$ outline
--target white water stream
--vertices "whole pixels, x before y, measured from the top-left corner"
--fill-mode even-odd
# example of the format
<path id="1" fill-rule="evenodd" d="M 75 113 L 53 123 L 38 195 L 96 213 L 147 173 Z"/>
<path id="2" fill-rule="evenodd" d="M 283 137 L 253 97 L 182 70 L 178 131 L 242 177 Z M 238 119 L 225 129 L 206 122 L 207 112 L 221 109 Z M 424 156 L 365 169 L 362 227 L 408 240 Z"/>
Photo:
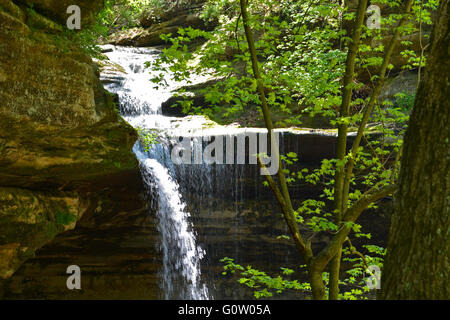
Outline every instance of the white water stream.
<path id="1" fill-rule="evenodd" d="M 274 240 L 278 235 L 287 233 L 286 226 L 280 214 L 278 205 L 268 189 L 262 187 L 263 178 L 257 165 L 250 163 L 250 155 L 261 151 L 261 141 L 266 141 L 261 134 L 266 135 L 268 130 L 261 128 L 241 128 L 232 125 L 224 126 L 213 124 L 202 116 L 170 117 L 162 115 L 161 105 L 173 95 L 172 91 L 182 84 L 173 82 L 165 75 L 168 87 L 156 89 L 150 79 L 156 75 L 144 67 L 147 62 L 157 60 L 159 53 L 156 49 L 107 46 L 107 57 L 117 66 L 104 68 L 101 77 L 106 89 L 118 95 L 121 115 L 134 127 L 158 130 L 160 142 L 146 152 L 139 142 L 132 148 L 139 160 L 142 176 L 151 207 L 156 212 L 159 223 L 157 227 L 161 237 L 160 250 L 162 255 L 161 286 L 165 299 L 192 299 L 233 298 L 240 297 L 240 292 L 217 276 L 220 272 L 220 259 L 227 256 L 240 261 L 262 262 L 265 268 L 282 264 L 289 265 L 289 246 Z M 303 143 L 305 158 L 323 153 L 316 148 L 325 144 L 317 140 L 331 142 L 334 138 L 332 133 L 312 131 L 308 129 L 276 129 L 280 134 L 280 150 L 282 154 L 290 151 L 301 152 L 299 147 L 302 134 L 307 138 Z M 206 151 L 202 143 L 223 138 L 224 144 L 223 165 L 209 164 L 204 161 L 195 162 L 195 155 Z M 194 160 L 191 164 L 175 164 L 171 153 L 179 137 L 189 138 L 189 143 L 185 149 Z M 239 149 L 239 140 L 245 145 L 248 139 L 248 152 L 237 155 L 234 151 Z M 204 82 L 207 78 L 195 77 L 192 82 Z M 215 150 L 215 157 L 220 153 L 220 147 Z M 232 148 L 228 148 L 228 141 L 233 141 Z M 258 135 L 257 141 L 248 137 Z M 295 135 L 293 139 L 287 141 L 286 137 Z M 192 223 L 194 217 L 198 234 Z M 284 144 L 291 140 L 291 145 Z M 330 144 L 330 150 L 335 148 Z"/>
<path id="2" fill-rule="evenodd" d="M 163 144 L 154 145 L 147 153 L 138 141 L 133 149 L 140 163 L 142 177 L 158 217 L 158 229 L 162 238 L 160 246 L 163 259 L 162 281 L 161 285 L 166 299 L 211 299 L 206 286 L 201 280 L 200 261 L 204 256 L 205 251 L 196 244 L 196 232 L 189 220 L 190 215 L 181 197 L 173 166 L 171 162 L 168 146 Z M 171 82 L 167 79 L 169 86 L 165 88 L 154 89 L 150 80 L 154 74 L 150 75 L 150 70 L 145 68 L 145 63 L 157 59 L 158 51 L 151 49 L 119 47 L 107 46 L 108 50 L 106 54 L 111 61 L 121 67 L 123 72 L 113 71 L 106 69 L 101 76 L 106 88 L 119 96 L 119 107 L 121 115 L 133 126 L 149 129 L 170 130 L 173 126 L 173 122 L 177 122 L 181 119 L 161 115 L 161 104 L 172 96 L 171 92 L 178 84 Z M 202 117 L 195 117 L 188 122 L 193 128 L 201 126 L 197 121 L 202 121 Z"/>

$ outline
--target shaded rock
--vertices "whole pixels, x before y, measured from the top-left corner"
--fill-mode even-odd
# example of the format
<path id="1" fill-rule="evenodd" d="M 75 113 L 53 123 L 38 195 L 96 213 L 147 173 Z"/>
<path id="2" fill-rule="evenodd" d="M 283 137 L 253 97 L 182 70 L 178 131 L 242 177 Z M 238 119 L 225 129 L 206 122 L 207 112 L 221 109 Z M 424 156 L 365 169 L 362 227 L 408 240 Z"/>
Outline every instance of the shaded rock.
<path id="1" fill-rule="evenodd" d="M 167 116 L 182 117 L 187 115 L 187 113 L 183 111 L 182 105 L 180 104 L 184 101 L 188 99 L 193 101 L 193 107 L 203 106 L 205 102 L 203 94 L 196 94 L 192 92 L 187 92 L 182 95 L 177 96 L 173 96 L 161 104 L 161 107 L 163 115 Z"/>
<path id="2" fill-rule="evenodd" d="M 101 81 L 103 84 L 114 83 L 120 84 L 121 82 L 125 80 L 126 71 L 123 68 L 123 67 L 117 64 L 112 62 L 108 59 L 107 58 L 103 60 L 96 60 L 96 63 L 102 75 L 101 77 Z"/>
<path id="3" fill-rule="evenodd" d="M 33 8 L 36 12 L 40 13 L 45 16 L 58 23 L 65 26 L 70 14 L 67 13 L 67 8 L 72 5 L 77 5 L 80 7 L 82 15 L 81 16 L 82 24 L 86 24 L 90 23 L 94 20 L 97 13 L 102 9 L 104 5 L 104 1 L 100 0 L 77 0 L 76 2 L 69 0 L 19 0 L 15 2 L 21 3 Z"/>
<path id="4" fill-rule="evenodd" d="M 193 109 L 200 110 L 214 107 L 210 102 L 206 101 L 205 97 L 209 90 L 217 83 L 221 81 L 221 78 L 213 77 L 194 85 L 186 85 L 181 87 L 174 91 L 172 96 L 161 104 L 162 115 L 178 117 L 187 116 Z M 212 120 L 222 125 L 228 125 L 232 123 L 237 123 L 242 127 L 253 127 L 264 128 L 265 124 L 260 112 L 260 107 L 254 104 L 248 104 L 242 111 L 229 115 L 224 115 L 231 106 L 230 104 L 222 103 L 213 113 L 208 115 Z M 304 107 L 294 103 L 291 108 L 295 112 L 293 114 L 300 119 L 302 127 L 318 129 L 331 128 L 330 119 L 324 116 L 318 115 L 312 117 L 307 114 L 300 113 Z M 278 124 L 286 119 L 286 117 L 292 117 L 292 114 L 287 114 L 278 108 L 272 108 L 271 111 L 273 122 Z M 186 101 L 190 101 L 190 110 L 184 110 L 182 106 L 186 104 Z"/>
<path id="5" fill-rule="evenodd" d="M 75 227 L 75 223 L 85 214 L 100 188 L 117 188 L 117 181 L 132 177 L 139 180 L 137 161 L 131 149 L 137 138 L 137 132 L 118 115 L 113 97 L 104 90 L 97 71 L 91 59 L 75 45 L 62 41 L 58 29 L 59 23 L 65 23 L 67 1 L 18 1 L 0 0 L 0 131 L 0 277 L 7 278 L 40 247 L 62 232 Z M 103 1 L 79 1 L 86 20 L 103 5 Z M 23 5 L 34 4 L 34 11 L 30 11 Z"/>
<path id="6" fill-rule="evenodd" d="M 153 24 L 151 27 L 146 29 L 138 28 L 131 29 L 111 36 L 108 42 L 115 45 L 134 46 L 141 47 L 163 45 L 167 43 L 161 39 L 161 35 L 168 34 L 176 34 L 179 28 L 191 27 L 205 30 L 209 28 L 198 14 L 200 13 L 184 13 L 184 14 L 171 18 L 171 19 L 158 24 Z"/>
<path id="7" fill-rule="evenodd" d="M 423 48 L 427 47 L 430 41 L 429 37 L 431 34 L 431 30 L 422 32 L 422 47 L 420 41 L 420 33 L 418 32 L 408 35 L 401 36 L 398 40 L 398 43 L 395 47 L 391 57 L 390 62 L 395 68 L 390 72 L 400 72 L 403 66 L 408 64 L 409 57 L 402 56 L 402 51 L 406 50 L 410 50 L 415 52 L 418 58 L 420 56 Z M 386 35 L 380 40 L 372 40 L 372 47 L 376 47 L 383 43 L 385 48 L 387 47 L 392 38 L 392 35 Z M 404 43 L 410 43 L 407 45 Z"/>
<path id="8" fill-rule="evenodd" d="M 417 89 L 418 79 L 418 75 L 416 71 L 403 71 L 395 77 L 387 79 L 380 93 L 379 98 L 380 101 L 389 100 L 394 103 L 395 99 L 395 94 L 403 92 L 411 95 L 415 93 Z"/>
<path id="9" fill-rule="evenodd" d="M 142 27 L 146 28 L 150 27 L 155 24 L 170 20 L 174 17 L 179 16 L 186 15 L 191 13 L 195 11 L 199 12 L 206 0 L 191 0 L 189 1 L 184 1 L 180 6 L 177 1 L 177 3 L 170 3 L 164 6 L 145 9 L 140 18 L 140 22 Z"/>
<path id="10" fill-rule="evenodd" d="M 75 193 L 67 193 L 55 191 L 51 192 L 40 192 L 14 188 L 6 188 L 0 187 L 0 228 L 2 231 L 0 235 L 0 278 L 9 278 L 21 263 L 34 254 L 34 251 L 52 239 L 59 233 L 74 228 L 76 222 L 82 215 L 85 209 L 84 205 Z"/>
<path id="11" fill-rule="evenodd" d="M 0 11 L 6 12 L 7 13 L 13 17 L 18 19 L 19 21 L 24 22 L 26 19 L 26 13 L 15 3 L 10 0 L 0 0 L 0 5 L 1 9 Z"/>
<path id="12" fill-rule="evenodd" d="M 94 195 L 89 197 L 88 207 L 82 218 L 77 224 L 77 228 L 57 236 L 52 242 L 40 249 L 34 257 L 25 262 L 13 276 L 4 282 L 4 299 L 160 299 L 164 297 L 159 287 L 159 268 L 162 261 L 155 244 L 159 239 L 155 226 L 154 215 L 150 215 L 142 200 L 143 187 L 137 171 L 133 175 L 117 180 L 116 184 L 110 183 L 107 189 L 102 188 Z M 68 290 L 66 285 L 67 277 L 66 270 L 69 265 L 78 265 L 81 269 L 81 290 Z"/>

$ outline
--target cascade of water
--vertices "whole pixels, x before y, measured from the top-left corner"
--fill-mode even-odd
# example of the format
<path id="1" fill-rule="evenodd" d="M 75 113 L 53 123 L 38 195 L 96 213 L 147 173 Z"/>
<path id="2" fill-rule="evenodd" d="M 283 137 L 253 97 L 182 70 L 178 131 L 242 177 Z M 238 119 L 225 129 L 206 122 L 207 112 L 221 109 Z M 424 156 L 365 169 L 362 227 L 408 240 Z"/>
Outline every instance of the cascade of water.
<path id="1" fill-rule="evenodd" d="M 166 99 L 169 94 L 168 92 L 158 92 L 149 85 L 149 76 L 144 67 L 147 61 L 151 62 L 155 60 L 157 55 L 157 51 L 143 48 L 128 48 L 114 47 L 114 49 L 107 53 L 108 58 L 115 63 L 118 72 L 114 72 L 112 78 L 110 73 L 101 75 L 109 80 L 105 85 L 106 89 L 114 93 L 118 94 L 120 103 L 119 108 L 121 115 L 125 117 L 160 113 L 160 104 Z"/>
<path id="2" fill-rule="evenodd" d="M 278 262 L 284 263 L 286 257 L 279 248 L 284 245 L 275 243 L 270 239 L 287 232 L 276 202 L 269 194 L 270 190 L 261 187 L 264 180 L 257 165 L 249 165 L 250 155 L 261 151 L 260 134 L 268 135 L 265 128 L 239 128 L 232 125 L 226 126 L 213 125 L 203 116 L 190 116 L 181 118 L 164 116 L 161 111 L 161 104 L 172 96 L 172 91 L 181 84 L 167 80 L 169 87 L 154 89 L 150 80 L 155 74 L 143 68 L 146 62 L 155 60 L 158 54 L 156 50 L 119 47 L 111 47 L 106 54 L 123 71 L 103 72 L 102 77 L 106 88 L 119 95 L 121 115 L 133 126 L 149 129 L 158 129 L 161 141 L 145 153 L 139 142 L 133 147 L 139 161 L 143 180 L 149 194 L 149 203 L 156 213 L 159 221 L 158 229 L 161 235 L 160 249 L 164 260 L 160 276 L 165 299 L 191 299 L 230 298 L 240 297 L 238 292 L 230 292 L 229 285 L 216 277 L 220 274 L 220 259 L 227 256 L 239 261 L 245 259 L 269 259 L 276 266 Z M 194 160 L 198 154 L 202 158 L 209 143 L 223 138 L 223 150 L 214 150 L 214 157 L 223 152 L 222 164 L 210 164 Z M 173 147 L 180 142 L 179 138 L 188 138 L 187 155 L 192 160 L 191 164 L 175 164 L 172 158 Z M 237 150 L 242 150 L 242 145 L 250 147 L 238 155 Z M 206 79 L 198 78 L 193 82 L 201 82 Z M 281 142 L 280 146 L 282 153 L 285 146 Z M 262 143 L 268 142 L 267 136 Z"/>
<path id="3" fill-rule="evenodd" d="M 170 168 L 166 167 L 156 159 L 149 158 L 148 155 L 144 154 L 138 145 L 135 145 L 134 151 L 139 159 L 142 173 L 146 188 L 151 197 L 156 200 L 157 206 L 157 213 L 159 221 L 158 230 L 162 237 L 161 248 L 163 255 L 163 268 L 162 277 L 166 299 L 204 299 L 208 298 L 208 291 L 206 285 L 201 283 L 200 270 L 200 261 L 203 257 L 205 252 L 197 246 L 195 233 L 189 221 L 189 213 L 186 209 L 185 203 L 181 199 L 177 182 L 172 177 Z"/>
<path id="4" fill-rule="evenodd" d="M 175 176 L 175 170 L 170 158 L 169 146 L 163 143 L 153 146 L 149 152 L 145 152 L 137 142 L 133 149 L 140 163 L 140 167 L 143 180 L 153 207 L 157 213 L 159 223 L 158 228 L 162 238 L 160 246 L 163 258 L 163 266 L 161 274 L 163 291 L 166 299 L 206 299 L 210 298 L 207 286 L 201 281 L 200 261 L 204 256 L 205 252 L 196 244 L 196 234 L 190 221 L 190 214 L 183 202 Z M 121 74 L 102 74 L 106 89 L 117 94 L 119 98 L 121 115 L 131 124 L 136 127 L 167 129 L 171 128 L 173 118 L 165 117 L 160 114 L 161 103 L 169 98 L 174 87 L 157 90 L 151 87 L 149 72 L 144 68 L 146 61 L 155 61 L 158 52 L 154 50 L 119 47 L 110 47 L 107 53 L 110 61 L 123 68 Z"/>

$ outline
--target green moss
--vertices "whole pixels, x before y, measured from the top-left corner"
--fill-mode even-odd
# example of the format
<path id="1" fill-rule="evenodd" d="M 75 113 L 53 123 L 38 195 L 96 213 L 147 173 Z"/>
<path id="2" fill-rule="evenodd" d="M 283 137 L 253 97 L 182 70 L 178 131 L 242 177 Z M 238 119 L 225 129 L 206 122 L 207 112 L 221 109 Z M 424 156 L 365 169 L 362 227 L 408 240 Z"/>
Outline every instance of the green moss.
<path id="1" fill-rule="evenodd" d="M 55 214 L 55 220 L 58 225 L 68 225 L 76 221 L 77 217 L 76 215 L 69 212 L 65 212 L 57 211 Z"/>
<path id="2" fill-rule="evenodd" d="M 107 106 L 113 110 L 119 117 L 120 114 L 119 109 L 117 104 L 115 101 L 115 94 L 108 92 L 110 91 L 104 90 L 106 101 Z"/>
<path id="3" fill-rule="evenodd" d="M 21 243 L 22 246 L 35 249 L 39 247 L 44 243 L 56 236 L 60 231 L 56 223 L 47 221 L 42 223 L 34 224 L 29 224 L 15 221 L 14 219 L 8 218 L 3 218 L 0 223 L 0 229 L 2 232 L 0 235 L 0 245 L 12 243 Z"/>
<path id="4" fill-rule="evenodd" d="M 42 231 L 44 231 L 40 234 L 38 234 L 38 242 L 34 244 L 36 244 L 36 248 L 40 247 L 43 244 L 49 241 L 62 231 L 62 230 L 57 223 L 49 223 L 42 226 Z M 37 244 L 41 243 L 41 245 Z"/>
<path id="5" fill-rule="evenodd" d="M 46 32 L 55 33 L 61 32 L 63 31 L 63 27 L 57 23 L 38 13 L 32 9 L 31 8 L 27 8 L 26 10 L 27 14 L 27 24 L 30 28 L 35 29 L 42 30 Z"/>
<path id="6" fill-rule="evenodd" d="M 23 22 L 25 19 L 25 15 L 21 8 L 15 4 L 11 1 L 7 0 L 0 0 L 0 11 L 3 11 L 18 19 Z"/>

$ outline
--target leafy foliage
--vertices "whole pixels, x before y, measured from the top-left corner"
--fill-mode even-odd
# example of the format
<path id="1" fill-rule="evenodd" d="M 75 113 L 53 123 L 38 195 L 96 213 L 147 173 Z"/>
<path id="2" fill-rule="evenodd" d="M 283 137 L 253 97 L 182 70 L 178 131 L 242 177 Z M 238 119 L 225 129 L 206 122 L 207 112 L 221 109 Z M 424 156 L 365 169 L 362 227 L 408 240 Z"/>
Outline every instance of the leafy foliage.
<path id="1" fill-rule="evenodd" d="M 240 277 L 238 282 L 250 288 L 254 289 L 254 295 L 256 299 L 263 298 L 272 297 L 274 293 L 281 293 L 289 289 L 295 290 L 310 291 L 310 285 L 306 282 L 301 283 L 296 280 L 287 280 L 281 276 L 273 277 L 268 275 L 264 272 L 255 269 L 250 266 L 244 267 L 238 264 L 235 264 L 233 259 L 226 257 L 220 260 L 225 264 L 223 275 L 239 273 Z M 283 276 L 288 276 L 295 272 L 294 270 L 281 267 L 281 269 Z"/>
<path id="2" fill-rule="evenodd" d="M 357 51 L 356 69 L 369 76 L 369 84 L 356 81 L 352 84 L 355 94 L 351 103 L 351 113 L 345 117 L 339 117 L 338 108 L 341 103 L 342 81 L 347 48 L 350 38 L 342 27 L 343 21 L 354 19 L 354 14 L 341 7 L 339 1 L 289 1 L 256 0 L 248 3 L 250 15 L 250 27 L 255 33 L 259 68 L 268 103 L 273 113 L 282 114 L 275 126 L 300 125 L 306 116 L 326 118 L 333 127 L 343 123 L 355 131 L 363 121 L 363 110 L 369 103 L 370 95 L 379 79 L 375 72 L 383 62 L 384 40 L 405 15 L 398 13 L 392 13 L 383 17 L 380 30 L 362 27 L 362 42 Z M 306 199 L 294 212 L 296 222 L 308 228 L 312 237 L 321 231 L 333 236 L 344 226 L 352 229 L 348 239 L 349 247 L 343 250 L 344 260 L 353 264 L 342 283 L 347 290 L 339 297 L 345 299 L 365 298 L 368 289 L 364 281 L 367 265 L 375 264 L 381 267 L 384 249 L 370 244 L 363 245 L 366 255 L 359 252 L 351 245 L 350 238 L 371 240 L 371 234 L 363 232 L 363 226 L 351 221 L 337 222 L 333 211 L 334 189 L 336 174 L 351 162 L 354 168 L 350 173 L 346 207 L 350 208 L 371 190 L 393 184 L 397 177 L 403 141 L 402 137 L 406 128 L 413 97 L 401 93 L 393 103 L 388 101 L 376 102 L 374 111 L 369 114 L 369 125 L 362 137 L 363 142 L 355 152 L 348 153 L 343 160 L 331 159 L 323 160 L 320 167 L 312 170 L 291 171 L 289 167 L 300 160 L 296 154 L 290 153 L 281 157 L 285 165 L 284 174 L 289 184 L 300 183 L 321 187 L 322 193 L 319 199 Z M 160 59 L 149 66 L 154 70 L 171 72 L 175 81 L 188 80 L 191 74 L 208 74 L 219 79 L 213 86 L 205 89 L 206 106 L 197 107 L 188 101 L 182 106 L 185 111 L 205 114 L 211 117 L 220 113 L 227 117 L 235 117 L 248 108 L 257 108 L 261 103 L 257 90 L 257 83 L 252 74 L 248 44 L 244 35 L 238 2 L 229 0 L 213 0 L 207 5 L 204 14 L 204 19 L 218 19 L 219 27 L 211 33 L 190 28 L 180 29 L 177 35 L 166 35 L 162 38 L 171 44 L 169 48 L 164 49 Z M 225 273 L 240 273 L 240 283 L 254 289 L 256 298 L 268 297 L 287 289 L 310 290 L 307 284 L 284 278 L 293 272 L 282 268 L 283 275 L 273 277 L 250 266 L 244 267 L 235 263 L 231 258 L 224 258 Z M 436 9 L 437 1 L 415 1 L 413 8 L 414 17 L 400 29 L 402 37 L 421 30 L 421 24 L 431 23 L 429 10 Z M 404 66 L 389 65 L 387 70 L 421 68 L 424 64 L 423 54 L 418 55 L 413 51 L 407 48 L 401 54 L 408 59 Z M 192 52 L 188 45 L 197 38 L 206 38 L 206 43 Z M 375 3 L 395 10 L 402 2 L 380 0 Z M 327 285 L 329 275 L 322 271 L 323 282 Z M 165 85 L 157 76 L 153 81 L 156 85 Z M 377 204 L 371 203 L 369 207 L 375 208 Z M 420 21 L 419 26 L 413 20 Z"/>
<path id="3" fill-rule="evenodd" d="M 164 7 L 166 1 L 162 0 L 106 0 L 104 9 L 100 18 L 102 24 L 108 27 L 109 34 L 116 31 L 123 30 L 139 26 L 139 20 L 145 10 L 152 9 L 156 9 Z"/>
<path id="4" fill-rule="evenodd" d="M 332 47 L 332 41 L 338 38 L 342 31 L 338 30 L 337 18 L 339 6 L 335 3 L 319 6 L 305 15 L 304 10 L 307 5 L 292 1 L 284 1 L 282 6 L 276 1 L 258 0 L 250 4 L 253 15 L 252 26 L 259 33 L 256 46 L 261 58 L 265 63 L 261 65 L 264 75 L 264 83 L 267 88 L 270 107 L 284 115 L 283 120 L 279 125 L 299 124 L 300 104 L 310 104 L 322 109 L 330 108 L 338 103 L 339 81 L 343 71 L 343 61 L 345 54 L 341 51 Z M 260 103 L 259 98 L 255 91 L 256 83 L 251 75 L 248 50 L 238 13 L 238 3 L 234 1 L 211 1 L 206 8 L 214 8 L 220 25 L 214 32 L 210 33 L 190 28 L 180 29 L 177 36 L 166 35 L 162 38 L 171 43 L 171 48 L 164 49 L 160 60 L 152 65 L 153 70 L 171 70 L 174 80 L 186 80 L 193 73 L 211 76 L 223 79 L 205 90 L 205 98 L 208 105 L 201 108 L 201 112 L 212 117 L 221 113 L 226 117 L 235 117 L 246 108 L 256 108 Z M 207 39 L 207 44 L 199 48 L 194 52 L 190 51 L 188 44 L 200 37 Z M 303 23 L 316 23 L 313 28 L 308 28 Z M 191 108 L 193 113 L 200 112 L 199 108 Z M 163 85 L 157 77 L 153 82 Z M 291 18 L 295 10 L 296 18 Z"/>
<path id="5" fill-rule="evenodd" d="M 99 12 L 95 20 L 92 24 L 83 26 L 81 30 L 70 30 L 64 27 L 61 35 L 57 36 L 57 41 L 62 48 L 69 48 L 74 44 L 80 48 L 86 53 L 91 56 L 99 59 L 103 59 L 100 48 L 97 46 L 112 33 L 119 30 L 129 29 L 138 25 L 140 16 L 145 9 L 164 5 L 164 0 L 106 0 L 104 8 Z"/>
<path id="6" fill-rule="evenodd" d="M 147 152 L 151 149 L 153 145 L 158 143 L 158 134 L 156 131 L 148 130 L 144 129 L 140 127 L 136 127 L 139 137 L 139 142 L 143 145 L 145 152 Z"/>

